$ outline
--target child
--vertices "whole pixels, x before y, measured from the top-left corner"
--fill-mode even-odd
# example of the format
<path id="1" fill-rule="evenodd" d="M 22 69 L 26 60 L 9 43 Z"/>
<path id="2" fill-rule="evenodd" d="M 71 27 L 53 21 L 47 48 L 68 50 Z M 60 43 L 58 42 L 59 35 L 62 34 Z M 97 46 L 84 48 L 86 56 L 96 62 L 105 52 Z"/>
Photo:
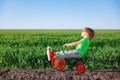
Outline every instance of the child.
<path id="1" fill-rule="evenodd" d="M 58 52 L 53 52 L 51 48 L 49 47 L 47 48 L 47 52 L 48 60 L 51 61 L 53 57 L 54 57 L 58 59 L 67 58 L 74 58 L 72 57 L 77 58 L 84 56 L 89 46 L 90 42 L 90 41 L 94 36 L 94 30 L 90 28 L 86 27 L 85 27 L 81 35 L 83 37 L 80 41 L 69 43 L 64 44 L 63 47 L 76 46 L 77 45 L 76 49 L 74 50 L 65 51 L 63 52 L 64 51 Z"/>

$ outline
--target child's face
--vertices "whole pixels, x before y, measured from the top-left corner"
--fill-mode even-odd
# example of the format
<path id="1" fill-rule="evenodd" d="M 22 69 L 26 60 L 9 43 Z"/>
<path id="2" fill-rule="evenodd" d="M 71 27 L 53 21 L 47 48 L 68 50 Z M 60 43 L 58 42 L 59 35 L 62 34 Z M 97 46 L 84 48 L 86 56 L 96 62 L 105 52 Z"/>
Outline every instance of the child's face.
<path id="1" fill-rule="evenodd" d="M 84 31 L 82 31 L 81 36 L 83 37 L 87 36 L 87 33 Z"/>

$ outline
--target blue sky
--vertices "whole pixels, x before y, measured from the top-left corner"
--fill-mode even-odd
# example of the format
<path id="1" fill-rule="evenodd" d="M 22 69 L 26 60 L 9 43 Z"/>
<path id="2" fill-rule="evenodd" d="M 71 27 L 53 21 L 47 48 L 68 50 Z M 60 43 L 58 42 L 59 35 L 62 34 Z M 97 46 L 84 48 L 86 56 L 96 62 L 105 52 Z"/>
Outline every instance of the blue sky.
<path id="1" fill-rule="evenodd" d="M 81 29 L 86 26 L 96 29 L 120 29 L 120 0 L 0 0 L 0 29 Z"/>

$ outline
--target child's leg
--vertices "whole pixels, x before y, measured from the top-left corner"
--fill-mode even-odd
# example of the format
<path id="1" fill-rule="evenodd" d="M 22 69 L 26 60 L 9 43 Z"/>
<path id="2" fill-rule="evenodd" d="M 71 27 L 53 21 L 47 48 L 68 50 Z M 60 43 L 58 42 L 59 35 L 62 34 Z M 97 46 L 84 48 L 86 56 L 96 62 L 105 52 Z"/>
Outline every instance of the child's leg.
<path id="1" fill-rule="evenodd" d="M 56 56 L 54 56 L 58 59 L 65 58 L 80 58 L 81 57 L 80 53 L 76 50 L 68 50 L 70 51 L 66 51 L 62 52 L 64 51 L 58 52 L 56 52 Z"/>

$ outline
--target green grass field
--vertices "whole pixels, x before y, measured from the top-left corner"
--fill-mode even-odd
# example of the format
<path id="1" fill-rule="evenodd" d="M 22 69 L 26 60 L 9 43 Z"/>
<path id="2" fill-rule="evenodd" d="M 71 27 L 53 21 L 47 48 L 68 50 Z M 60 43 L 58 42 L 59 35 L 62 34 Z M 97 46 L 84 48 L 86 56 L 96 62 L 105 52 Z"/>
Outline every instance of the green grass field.
<path id="1" fill-rule="evenodd" d="M 63 50 L 63 47 L 62 47 L 64 43 L 69 43 L 75 41 L 77 41 L 81 39 L 81 30 L 0 30 L 0 68 L 31 68 L 44 69 L 48 69 L 52 68 L 51 63 L 48 61 L 47 60 L 46 50 L 47 46 L 49 46 L 55 51 L 59 51 Z M 75 67 L 75 65 L 74 63 L 78 60 L 82 60 L 84 63 L 86 68 L 88 69 L 92 68 L 93 69 L 120 69 L 120 30 L 95 30 L 95 36 L 93 40 L 91 42 L 89 49 L 86 54 L 86 56 L 81 59 L 76 59 L 74 58 L 70 59 L 66 59 L 66 68 L 71 68 Z M 65 49 L 68 50 L 75 49 L 76 47 L 76 46 L 74 47 L 69 47 Z"/>

